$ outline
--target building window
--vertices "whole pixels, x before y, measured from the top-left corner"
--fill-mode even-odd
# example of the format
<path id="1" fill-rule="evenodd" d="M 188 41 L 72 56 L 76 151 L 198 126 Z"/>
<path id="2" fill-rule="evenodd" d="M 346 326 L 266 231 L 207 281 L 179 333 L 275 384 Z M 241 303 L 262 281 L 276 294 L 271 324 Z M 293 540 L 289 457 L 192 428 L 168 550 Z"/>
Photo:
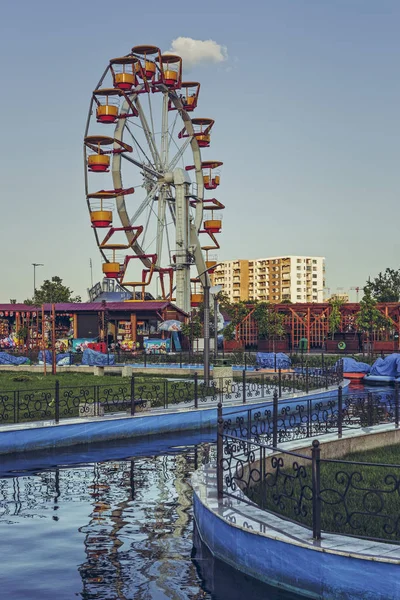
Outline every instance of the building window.
<path id="1" fill-rule="evenodd" d="M 313 278 L 317 278 L 317 274 L 313 274 Z"/>
<path id="2" fill-rule="evenodd" d="M 314 258 L 312 262 L 314 263 L 312 264 L 317 264 L 317 260 L 315 259 Z"/>
<path id="3" fill-rule="evenodd" d="M 297 300 L 300 300 L 301 299 L 301 295 L 297 295 Z"/>

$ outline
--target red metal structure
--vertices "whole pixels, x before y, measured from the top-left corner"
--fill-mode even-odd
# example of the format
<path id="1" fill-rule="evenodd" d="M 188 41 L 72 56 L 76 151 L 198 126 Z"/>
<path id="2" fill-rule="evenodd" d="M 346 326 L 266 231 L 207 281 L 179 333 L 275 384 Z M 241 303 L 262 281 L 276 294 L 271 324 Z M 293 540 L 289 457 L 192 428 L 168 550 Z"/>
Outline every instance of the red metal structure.
<path id="1" fill-rule="evenodd" d="M 356 318 L 361 306 L 357 303 L 348 303 L 343 305 L 340 310 L 341 314 L 341 322 L 337 333 L 333 337 L 329 331 L 329 318 L 331 310 L 331 305 L 326 303 L 310 303 L 306 304 L 278 304 L 272 305 L 275 311 L 285 316 L 284 324 L 287 333 L 285 337 L 277 347 L 277 350 L 286 350 L 299 348 L 300 340 L 306 338 L 309 349 L 326 347 L 328 351 L 338 351 L 338 339 L 346 339 L 346 351 L 357 351 L 361 342 L 360 333 L 357 329 Z M 381 303 L 376 306 L 384 317 L 390 321 L 391 325 L 387 330 L 375 331 L 372 339 L 375 351 L 381 351 L 390 352 L 400 350 L 400 303 Z M 255 307 L 251 307 L 250 312 L 237 328 L 236 339 L 243 346 L 257 346 L 259 341 L 257 325 L 252 316 Z"/>

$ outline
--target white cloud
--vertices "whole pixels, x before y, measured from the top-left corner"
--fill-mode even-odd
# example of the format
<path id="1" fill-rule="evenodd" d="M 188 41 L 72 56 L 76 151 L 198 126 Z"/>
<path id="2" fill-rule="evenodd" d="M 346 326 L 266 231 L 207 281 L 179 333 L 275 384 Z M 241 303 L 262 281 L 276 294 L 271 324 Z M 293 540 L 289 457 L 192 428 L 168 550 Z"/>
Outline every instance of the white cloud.
<path id="1" fill-rule="evenodd" d="M 220 63 L 225 61 L 228 59 L 227 48 L 219 44 L 213 40 L 196 40 L 189 37 L 178 37 L 172 41 L 170 50 L 164 53 L 167 54 L 176 54 L 182 57 L 183 61 L 183 66 L 188 69 L 196 65 L 203 63 Z"/>

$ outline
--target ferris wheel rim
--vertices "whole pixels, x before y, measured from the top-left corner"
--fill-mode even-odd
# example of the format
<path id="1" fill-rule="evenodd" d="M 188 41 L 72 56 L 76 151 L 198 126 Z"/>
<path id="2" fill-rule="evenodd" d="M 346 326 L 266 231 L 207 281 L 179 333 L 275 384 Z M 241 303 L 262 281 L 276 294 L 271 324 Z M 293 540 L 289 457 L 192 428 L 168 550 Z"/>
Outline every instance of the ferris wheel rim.
<path id="1" fill-rule="evenodd" d="M 136 46 L 129 55 L 110 60 L 92 94 L 86 125 L 84 147 L 86 200 L 91 217 L 93 232 L 104 263 L 110 263 L 110 268 L 103 267 L 104 276 L 116 278 L 121 286 L 141 286 L 144 293 L 154 271 L 167 272 L 175 282 L 177 306 L 190 311 L 190 281 L 209 280 L 206 264 L 209 249 L 200 243 L 199 234 L 209 233 L 210 226 L 203 225 L 204 210 L 211 207 L 205 205 L 204 192 L 219 186 L 219 173 L 209 184 L 209 176 L 202 171 L 210 161 L 202 161 L 202 147 L 209 147 L 209 132 L 196 129 L 198 125 L 212 127 L 214 120 L 209 118 L 191 118 L 190 114 L 196 108 L 200 82 L 182 82 L 182 59 L 177 56 L 162 55 L 156 46 Z M 141 183 L 137 184 L 132 178 L 126 183 L 142 189 L 139 205 L 131 218 L 127 209 L 134 205 L 125 202 L 126 191 L 123 185 L 125 175 L 124 160 L 133 163 L 140 171 Z M 107 191 L 90 194 L 88 172 L 111 172 L 113 183 L 113 207 L 90 201 L 99 198 L 108 199 Z M 126 268 L 132 258 L 138 258 L 146 269 L 151 270 L 148 282 L 143 269 L 142 282 L 125 280 Z M 98 116 L 96 121 L 114 124 L 113 139 L 106 136 L 87 136 L 92 122 L 93 108 Z M 125 233 L 129 245 L 102 242 L 98 239 L 105 227 Z M 154 93 L 163 100 L 161 135 L 159 113 L 157 113 L 157 132 L 154 126 L 151 99 Z M 177 78 L 168 75 L 162 64 L 179 62 Z M 153 51 L 159 55 L 143 64 L 147 57 L 133 55 L 135 50 Z M 128 63 L 134 72 L 126 77 L 113 65 L 123 65 L 123 74 Z M 101 139 L 113 140 L 112 149 L 100 150 Z M 117 248 L 126 249 L 134 253 L 123 258 L 114 254 Z M 111 227 L 113 209 L 122 227 Z M 114 87 L 107 86 L 108 78 L 102 86 L 108 72 L 113 77 Z M 190 279 L 191 264 L 196 267 L 198 279 Z M 123 140 L 126 131 L 134 142 L 130 147 Z M 175 139 L 174 130 L 178 123 L 185 125 Z M 197 186 L 190 189 L 189 169 L 193 171 L 192 180 Z M 148 99 L 149 109 L 140 106 L 144 98 Z M 146 225 L 139 218 L 146 208 Z M 149 232 L 150 244 L 146 236 L 150 218 L 152 222 Z M 169 118 L 169 110 L 176 111 L 175 119 Z M 133 126 L 138 124 L 143 133 L 135 132 Z M 112 155 L 108 159 L 100 158 L 102 154 Z M 98 150 L 92 146 L 100 139 Z M 172 253 L 170 241 L 175 236 Z M 93 151 L 98 154 L 97 158 L 90 155 Z M 211 161 L 215 167 L 222 163 Z M 152 244 L 158 251 L 148 249 Z M 170 294 L 171 299 L 173 290 L 171 282 Z M 175 146 L 178 151 L 169 152 Z M 182 238 L 182 226 L 186 232 Z M 183 95 L 178 91 L 187 89 Z M 197 88 L 189 92 L 189 87 Z"/>

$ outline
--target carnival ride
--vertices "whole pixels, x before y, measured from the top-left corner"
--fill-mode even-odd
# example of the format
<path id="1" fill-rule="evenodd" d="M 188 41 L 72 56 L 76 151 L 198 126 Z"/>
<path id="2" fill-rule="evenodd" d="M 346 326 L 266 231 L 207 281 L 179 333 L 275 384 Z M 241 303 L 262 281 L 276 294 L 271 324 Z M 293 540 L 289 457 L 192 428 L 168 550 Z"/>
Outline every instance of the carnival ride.
<path id="1" fill-rule="evenodd" d="M 87 204 L 96 241 L 103 259 L 104 277 L 115 279 L 123 288 L 133 288 L 133 299 L 138 287 L 141 299 L 155 282 L 160 284 L 159 297 L 173 302 L 186 312 L 202 299 L 195 289 L 196 284 L 209 284 L 208 277 L 217 260 L 209 253 L 220 248 L 216 235 L 221 232 L 222 220 L 214 214 L 226 207 L 215 198 L 204 198 L 205 191 L 215 191 L 220 183 L 220 160 L 203 160 L 202 151 L 209 148 L 214 119 L 189 116 L 198 106 L 200 82 L 182 82 L 182 59 L 177 55 L 163 54 L 155 45 L 134 46 L 128 55 L 111 59 L 92 94 L 84 138 L 85 184 Z M 196 271 L 191 278 L 191 267 Z M 193 172 L 193 182 L 188 174 Z"/>

